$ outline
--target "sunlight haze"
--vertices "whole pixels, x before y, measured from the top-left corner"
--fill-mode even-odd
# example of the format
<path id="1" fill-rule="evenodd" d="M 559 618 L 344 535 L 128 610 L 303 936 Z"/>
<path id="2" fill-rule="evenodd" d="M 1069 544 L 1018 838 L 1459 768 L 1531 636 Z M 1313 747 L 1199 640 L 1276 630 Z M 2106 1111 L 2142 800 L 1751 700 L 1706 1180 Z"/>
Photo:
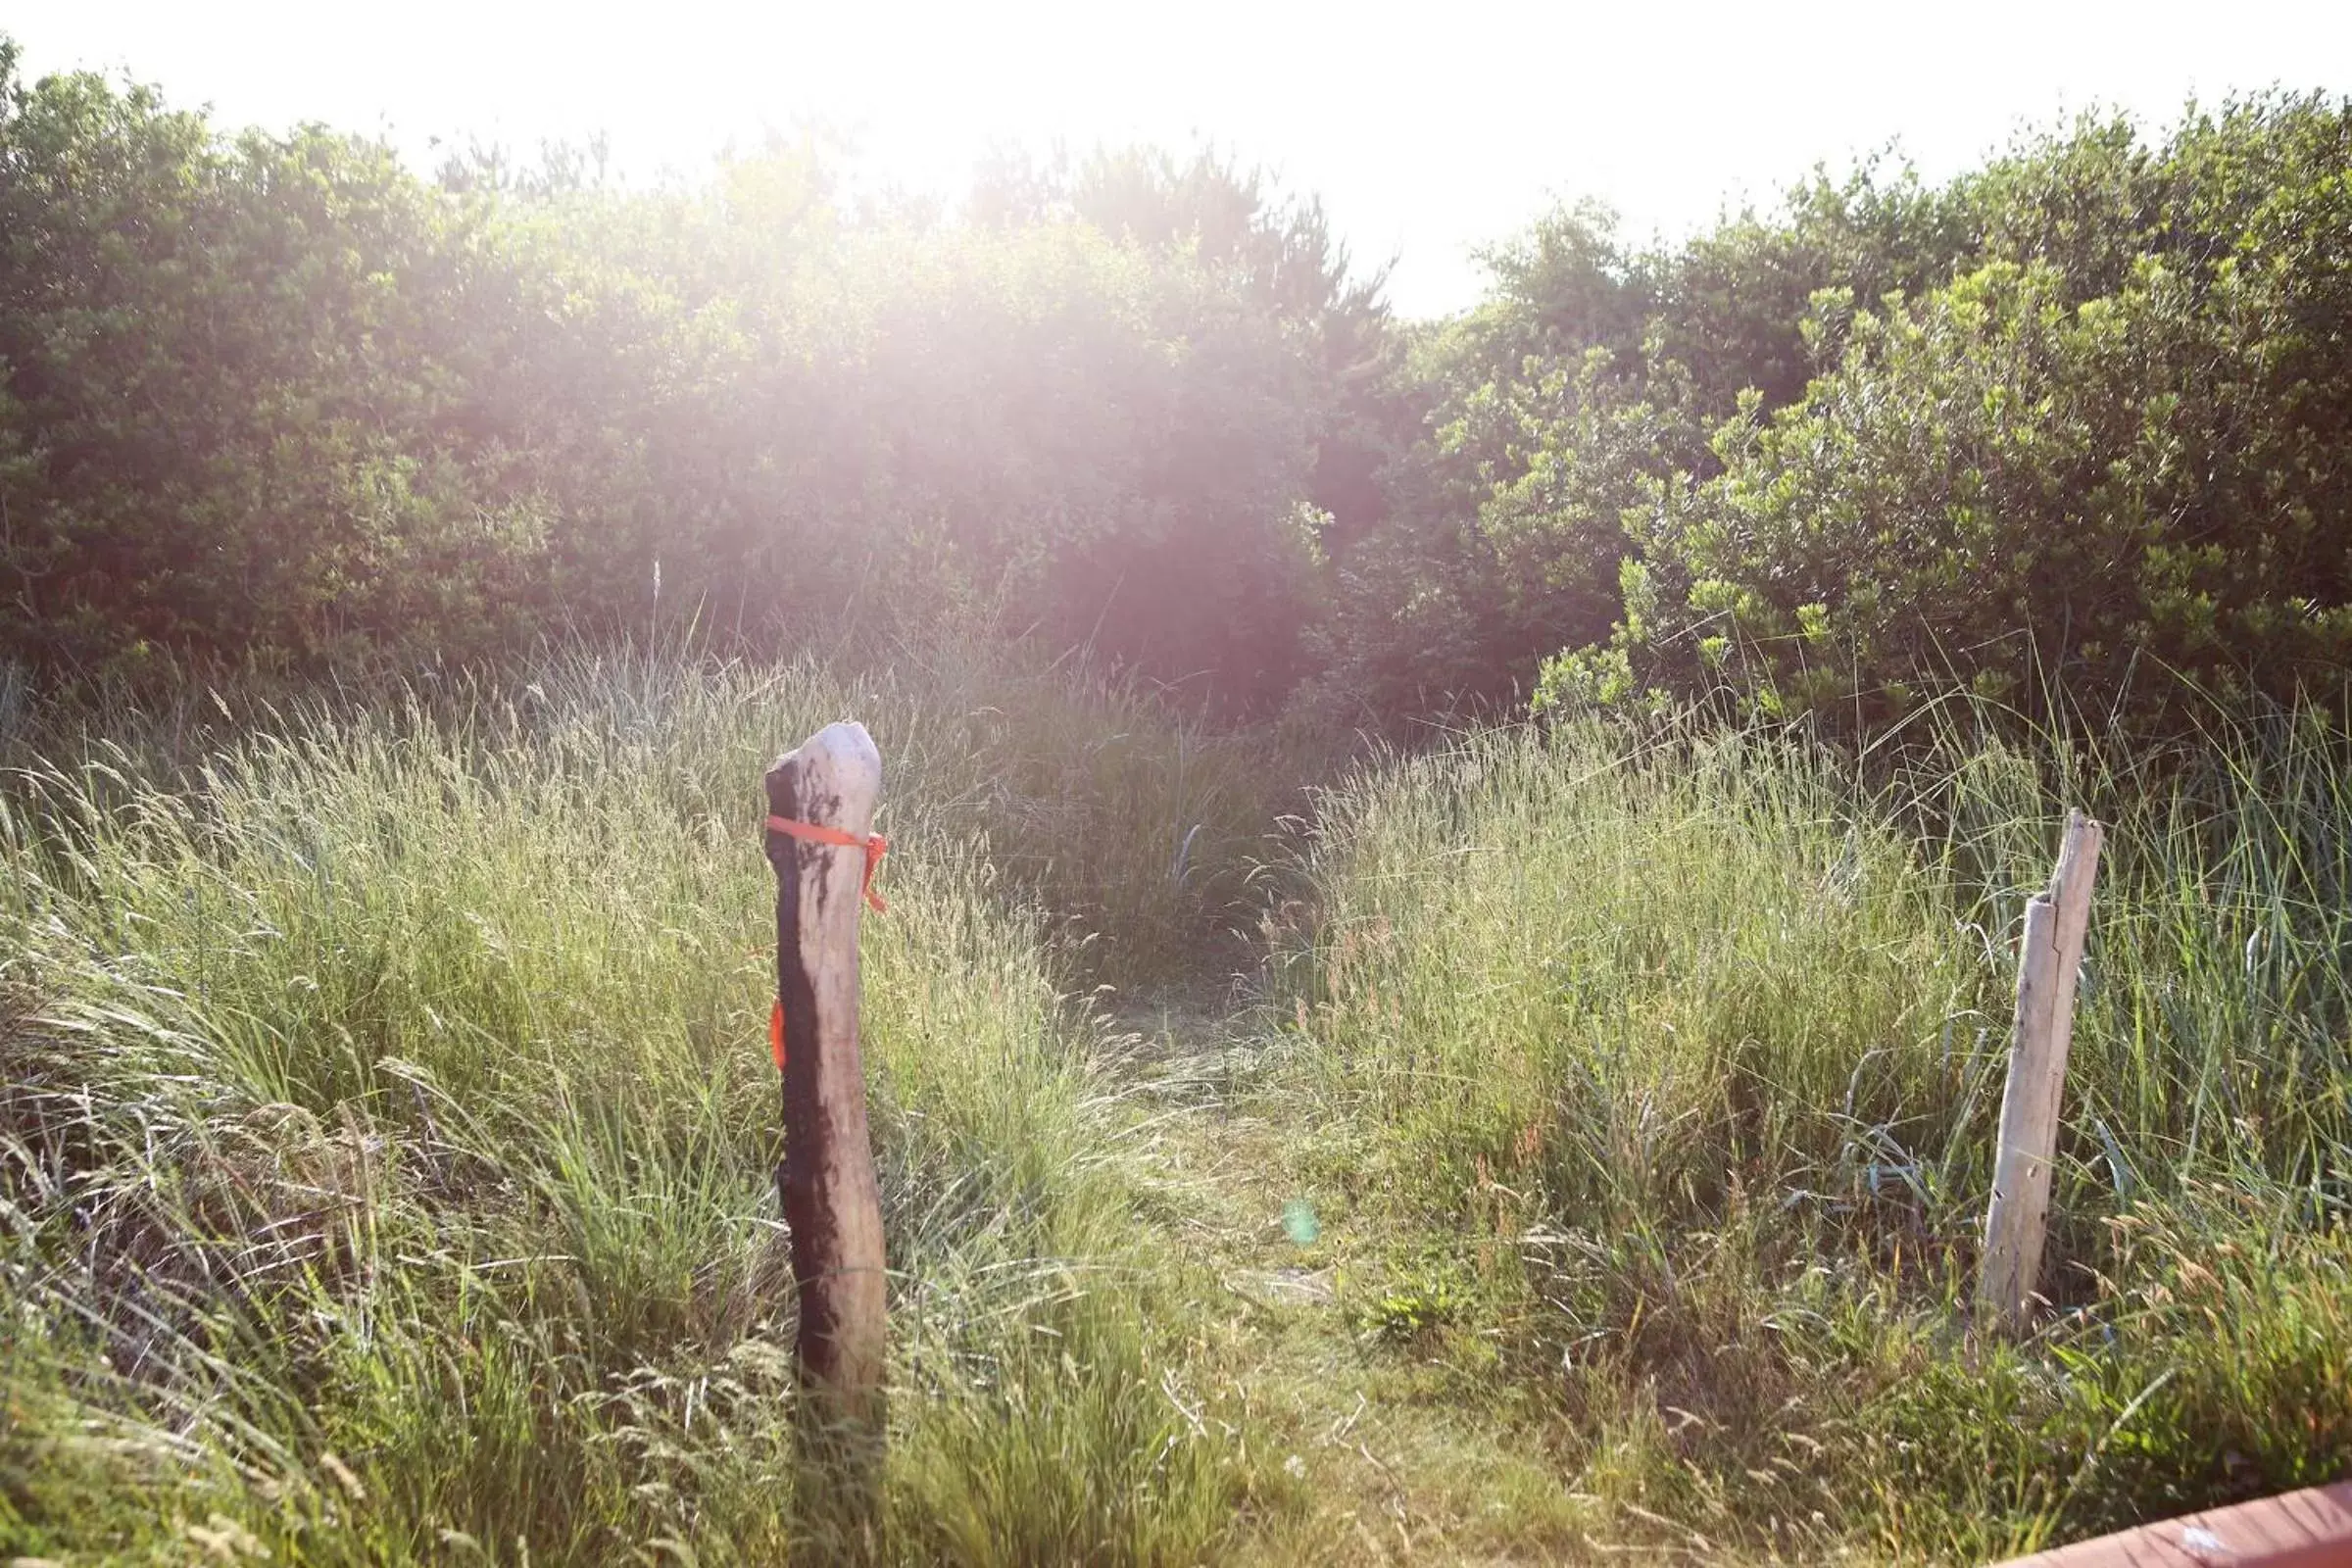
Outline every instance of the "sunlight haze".
<path id="1" fill-rule="evenodd" d="M 2120 1564 L 2205 1535 L 2352 1565 L 2352 2 L 1928 6 L 1075 5 L 0 0 L 0 1568 L 110 1563 L 706 1565 L 1728 1563 Z"/>
<path id="2" fill-rule="evenodd" d="M 1986 5 L 1970 8 L 1464 5 L 1406 8 L 1209 4 L 1165 10 L 1066 4 L 822 6 L 460 4 L 427 0 L 392 12 L 268 2 L 198 6 L 153 0 L 32 0 L 7 22 L 34 74 L 81 66 L 127 73 L 230 122 L 281 127 L 304 119 L 388 135 L 422 164 L 434 138 L 503 142 L 528 155 L 541 141 L 607 134 L 617 166 L 632 175 L 699 172 L 719 148 L 812 121 L 850 138 L 866 177 L 952 199 L 991 146 L 1154 142 L 1177 150 L 1205 140 L 1320 196 L 1361 265 L 1395 260 L 1391 296 L 1409 315 L 1449 313 L 1475 300 L 1480 273 L 1471 252 L 1511 234 L 1556 198 L 1598 197 L 1619 210 L 1631 234 L 1683 233 L 1743 198 L 1764 199 L 1818 160 L 1838 166 L 1894 140 L 1933 177 L 1957 172 L 2025 125 L 2101 105 L 2168 122 L 2185 100 L 2264 87 L 2352 87 L 2352 7 L 2259 0 L 2237 5 Z"/>

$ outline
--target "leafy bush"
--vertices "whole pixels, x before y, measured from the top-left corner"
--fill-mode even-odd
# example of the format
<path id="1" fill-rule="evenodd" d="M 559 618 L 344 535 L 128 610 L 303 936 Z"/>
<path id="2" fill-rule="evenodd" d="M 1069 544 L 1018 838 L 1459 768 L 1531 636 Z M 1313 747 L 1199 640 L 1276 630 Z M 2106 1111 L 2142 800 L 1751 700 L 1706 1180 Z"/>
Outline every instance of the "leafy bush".
<path id="1" fill-rule="evenodd" d="M 608 636 L 688 616 L 758 645 L 849 613 L 906 629 L 976 610 L 1245 705 L 1278 697 L 1298 674 L 1301 612 L 1311 604 L 1316 496 L 1341 494 L 1353 414 L 1333 376 L 1384 352 L 1386 317 L 1308 210 L 1284 207 L 1223 164 L 1099 171 L 1019 221 L 850 211 L 809 149 L 782 143 L 725 163 L 706 185 L 620 191 L 564 156 L 527 176 L 486 157 L 419 180 L 382 145 L 316 129 L 226 137 L 148 91 L 75 74 L 25 84 L 0 43 L 0 652 L 45 668 L 127 668 L 156 654 L 251 654 L 311 667 L 364 649 L 454 659 L 518 652 L 546 634 Z"/>
<path id="2" fill-rule="evenodd" d="M 2124 122 L 2088 122 L 2036 139 L 1939 189 L 1867 166 L 1840 183 L 1816 175 L 1772 215 L 1743 214 L 1678 250 L 1637 254 L 1614 241 L 1605 213 L 1567 210 L 1496 256 L 1490 299 L 1421 346 L 1432 436 L 1395 472 L 1388 523 L 1336 563 L 1326 692 L 1387 714 L 1524 694 L 1548 643 L 1540 703 L 1651 702 L 1728 689 L 1752 708 L 1876 730 L 1930 694 L 1967 688 L 2044 714 L 2057 692 L 2089 713 L 2122 708 L 2176 730 L 2203 699 L 2327 693 L 2340 685 L 2352 584 L 2335 528 L 2352 501 L 2346 165 L 2352 161 L 2352 105 L 2274 94 L 2192 115 L 2157 147 Z"/>

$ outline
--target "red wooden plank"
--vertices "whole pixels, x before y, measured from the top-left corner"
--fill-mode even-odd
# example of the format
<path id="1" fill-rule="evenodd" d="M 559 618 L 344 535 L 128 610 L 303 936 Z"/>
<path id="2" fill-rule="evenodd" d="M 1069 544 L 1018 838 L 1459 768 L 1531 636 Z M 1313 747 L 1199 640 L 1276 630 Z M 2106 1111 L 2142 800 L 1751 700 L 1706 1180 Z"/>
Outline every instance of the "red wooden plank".
<path id="1" fill-rule="evenodd" d="M 2342 1482 L 2148 1525 L 2013 1560 L 2002 1568 L 2352 1568 L 2352 1482 Z"/>

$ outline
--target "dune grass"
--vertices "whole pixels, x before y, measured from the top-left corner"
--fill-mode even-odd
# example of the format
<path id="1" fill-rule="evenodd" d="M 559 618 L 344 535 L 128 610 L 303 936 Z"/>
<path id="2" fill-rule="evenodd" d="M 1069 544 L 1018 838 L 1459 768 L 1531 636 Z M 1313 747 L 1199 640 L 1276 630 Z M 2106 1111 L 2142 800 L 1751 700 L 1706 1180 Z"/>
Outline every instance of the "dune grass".
<path id="1" fill-rule="evenodd" d="M 24 1554 L 177 1562 L 198 1551 L 297 1561 L 608 1561 L 646 1551 L 710 1563 L 833 1550 L 795 1504 L 788 1269 L 772 1196 L 779 1124 L 763 1047 L 773 893 L 756 831 L 760 772 L 772 753 L 836 715 L 867 718 L 889 758 L 890 916 L 868 921 L 864 1020 L 898 1307 L 888 1551 L 904 1560 L 1192 1562 L 1237 1526 L 1254 1483 L 1237 1445 L 1182 1414 L 1157 1295 L 1184 1289 L 1136 1220 L 1152 1185 L 1098 1020 L 1063 995 L 1091 954 L 1057 948 L 1047 906 L 1128 922 L 1117 961 L 1147 968 L 1216 920 L 1214 871 L 1167 876 L 1161 846 L 1226 834 L 1198 735 L 1120 689 L 983 660 L 845 683 L 808 664 L 772 671 L 561 659 L 515 682 L 250 712 L 115 714 L 115 732 L 21 769 L 0 803 L 0 1547 Z"/>
<path id="2" fill-rule="evenodd" d="M 1684 724 L 1480 732 L 1444 751 L 1374 766 L 1321 799 L 1297 930 L 1277 929 L 1274 1013 L 1285 1029 L 1280 1088 L 1322 1134 L 1302 1164 L 1356 1236 L 1357 1318 L 1410 1353 L 1482 1368 L 1550 1403 L 1569 1474 L 1658 1544 L 1721 1554 L 1981 1559 L 2188 1507 L 2335 1478 L 2352 1466 L 2352 1238 L 2341 1225 L 2349 1137 L 2351 777 L 2339 729 L 2308 711 L 2238 727 L 2197 753 L 2155 759 L 2113 743 L 2010 748 L 1958 723 L 1900 764 L 1840 762 L 1795 736 Z M 2112 821 L 2069 1081 L 2043 1332 L 2016 1348 L 1966 1334 L 1968 1292 L 1988 1183 L 2022 902 L 2044 882 L 2068 802 Z"/>
<path id="3" fill-rule="evenodd" d="M 764 1047 L 771 887 L 755 825 L 769 756 L 834 716 L 864 718 L 885 752 L 888 916 L 866 921 L 864 1026 L 894 1280 L 891 1448 L 880 1557 L 914 1563 L 1554 1560 L 1649 1551 L 1724 1560 L 1973 1561 L 2352 1468 L 2352 1240 L 2340 1222 L 2352 1117 L 2352 765 L 2339 722 L 2278 713 L 2170 757 L 1958 719 L 1897 756 L 1844 758 L 1797 734 L 1683 721 L 1483 729 L 1300 793 L 1315 754 L 1279 736 L 1215 734 L 1122 684 L 946 644 L 830 665 L 552 656 L 530 670 L 319 694 L 249 681 L 170 701 L 14 716 L 0 839 L 0 1553 L 75 1562 L 760 1562 L 852 1557 L 796 1448 L 790 1284 L 772 1187 L 779 1120 Z M 1967 1330 L 2013 977 L 2009 943 L 2072 803 L 2111 822 L 2078 1025 L 2041 1330 L 2017 1346 Z"/>

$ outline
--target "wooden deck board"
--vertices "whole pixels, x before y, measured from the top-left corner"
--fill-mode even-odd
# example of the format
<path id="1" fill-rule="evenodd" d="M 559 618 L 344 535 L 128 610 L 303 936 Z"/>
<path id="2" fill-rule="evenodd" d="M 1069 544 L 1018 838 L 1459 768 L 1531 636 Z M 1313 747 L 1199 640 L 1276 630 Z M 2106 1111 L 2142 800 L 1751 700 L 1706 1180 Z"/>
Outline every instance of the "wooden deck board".
<path id="1" fill-rule="evenodd" d="M 2352 1568 L 2352 1482 L 2342 1482 L 2160 1522 L 2013 1560 L 2002 1568 Z"/>

